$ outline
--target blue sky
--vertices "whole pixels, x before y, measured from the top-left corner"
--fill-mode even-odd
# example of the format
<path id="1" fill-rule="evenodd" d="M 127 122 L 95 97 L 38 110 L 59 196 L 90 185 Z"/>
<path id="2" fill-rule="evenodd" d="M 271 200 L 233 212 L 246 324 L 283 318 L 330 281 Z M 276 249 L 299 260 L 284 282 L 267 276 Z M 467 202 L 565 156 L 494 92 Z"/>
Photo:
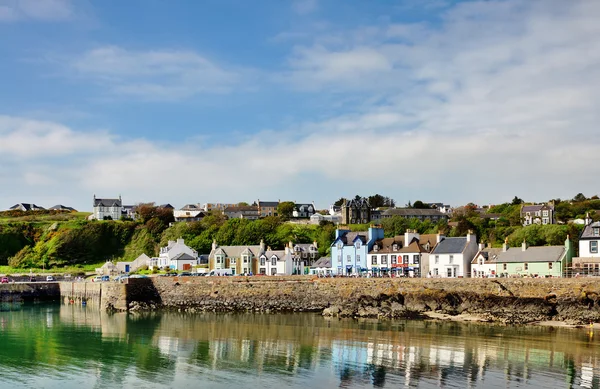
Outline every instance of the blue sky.
<path id="1" fill-rule="evenodd" d="M 311 202 L 323 208 L 342 196 L 384 194 L 401 205 L 418 199 L 460 205 L 471 201 L 481 204 L 509 201 L 515 194 L 529 201 L 544 201 L 556 197 L 569 198 L 580 192 L 590 196 L 599 192 L 594 178 L 599 174 L 598 139 L 600 64 L 600 2 L 581 0 L 516 0 L 488 1 L 405 0 L 357 1 L 333 0 L 273 0 L 254 2 L 236 0 L 176 1 L 150 0 L 0 0 L 0 209 L 24 201 L 49 206 L 59 203 L 89 210 L 92 196 L 111 197 L 121 194 L 126 203 L 153 201 L 160 203 L 231 202 L 276 199 Z"/>

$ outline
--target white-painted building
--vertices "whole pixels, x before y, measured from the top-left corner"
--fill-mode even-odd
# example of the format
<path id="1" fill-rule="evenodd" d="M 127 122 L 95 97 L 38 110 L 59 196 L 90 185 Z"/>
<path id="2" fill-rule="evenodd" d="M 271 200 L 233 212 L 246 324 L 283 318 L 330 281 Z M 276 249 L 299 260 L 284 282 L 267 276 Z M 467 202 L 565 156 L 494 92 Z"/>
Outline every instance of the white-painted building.
<path id="1" fill-rule="evenodd" d="M 153 267 L 156 266 L 159 268 L 169 268 L 179 270 L 184 270 L 184 267 L 188 267 L 187 265 L 193 266 L 198 264 L 198 253 L 184 243 L 184 239 L 178 239 L 175 241 L 169 241 L 167 247 L 161 247 L 159 257 L 150 261 Z M 181 254 L 187 254 L 184 256 Z"/>
<path id="2" fill-rule="evenodd" d="M 483 244 L 479 244 L 479 249 L 475 256 L 471 262 L 471 277 L 476 278 L 482 278 L 497 277 L 497 264 L 496 260 L 499 253 L 503 250 L 500 248 L 486 248 Z"/>
<path id="3" fill-rule="evenodd" d="M 90 219 L 103 220 L 119 220 L 123 214 L 123 207 L 122 203 L 121 196 L 115 199 L 105 199 L 97 198 L 94 194 L 93 203 L 93 212 L 91 216 L 90 214 Z"/>
<path id="4" fill-rule="evenodd" d="M 316 225 L 320 224 L 321 221 L 326 221 L 330 222 L 334 224 L 337 224 L 342 222 L 342 216 L 338 214 L 339 215 L 324 215 L 317 213 L 316 213 L 311 216 L 310 217 L 310 223 Z"/>
<path id="5" fill-rule="evenodd" d="M 475 233 L 469 232 L 466 237 L 447 238 L 440 235 L 439 241 L 432 252 L 429 257 L 430 262 L 429 267 L 432 277 L 450 278 L 467 277 L 471 277 L 471 263 L 478 250 Z"/>
<path id="6" fill-rule="evenodd" d="M 579 257 L 573 258 L 573 272 L 585 274 L 600 275 L 600 222 L 593 222 L 588 213 L 585 219 L 585 227 L 580 236 L 579 243 Z"/>

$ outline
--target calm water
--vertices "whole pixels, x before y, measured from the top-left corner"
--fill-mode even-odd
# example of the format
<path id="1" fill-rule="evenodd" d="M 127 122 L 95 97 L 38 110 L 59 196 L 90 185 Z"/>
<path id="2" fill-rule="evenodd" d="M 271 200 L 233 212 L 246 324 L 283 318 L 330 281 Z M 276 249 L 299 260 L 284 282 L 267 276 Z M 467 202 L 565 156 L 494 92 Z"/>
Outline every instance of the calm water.
<path id="1" fill-rule="evenodd" d="M 588 330 L 510 327 L 488 325 L 411 321 L 390 322 L 329 320 L 313 314 L 279 315 L 152 314 L 143 316 L 122 314 L 108 315 L 91 308 L 58 305 L 4 306 L 0 315 L 0 387 L 61 388 L 234 388 L 362 388 L 366 387 L 473 388 L 513 387 L 552 388 L 600 388 L 600 333 L 592 337 Z"/>

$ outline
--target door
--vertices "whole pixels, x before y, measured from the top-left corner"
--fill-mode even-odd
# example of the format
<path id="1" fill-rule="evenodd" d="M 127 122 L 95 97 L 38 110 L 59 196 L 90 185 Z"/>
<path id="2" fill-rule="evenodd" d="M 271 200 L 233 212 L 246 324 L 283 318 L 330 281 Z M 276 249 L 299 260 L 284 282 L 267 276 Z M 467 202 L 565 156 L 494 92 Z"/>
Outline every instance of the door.
<path id="1" fill-rule="evenodd" d="M 130 271 L 130 265 L 125 265 L 125 273 L 129 273 Z"/>

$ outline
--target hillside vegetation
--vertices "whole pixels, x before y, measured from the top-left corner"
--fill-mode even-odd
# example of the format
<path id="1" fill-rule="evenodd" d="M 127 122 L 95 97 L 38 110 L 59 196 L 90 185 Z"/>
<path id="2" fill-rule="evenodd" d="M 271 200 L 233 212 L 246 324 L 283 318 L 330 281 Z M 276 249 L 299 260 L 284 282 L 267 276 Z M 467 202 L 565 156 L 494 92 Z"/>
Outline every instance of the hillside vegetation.
<path id="1" fill-rule="evenodd" d="M 160 247 L 166 245 L 169 240 L 184 238 L 187 244 L 203 254 L 209 253 L 214 239 L 221 245 L 258 245 L 262 238 L 266 245 L 274 249 L 282 249 L 287 242 L 302 243 L 317 242 L 321 255 L 327 255 L 335 234 L 336 227 L 329 222 L 318 225 L 302 225 L 288 223 L 280 217 L 268 217 L 260 220 L 232 219 L 228 220 L 220 214 L 210 214 L 201 221 L 189 223 L 173 223 L 172 213 L 150 205 L 143 205 L 138 211 L 141 217 L 136 221 L 88 221 L 85 214 L 6 215 L 0 212 L 0 266 L 9 266 L 13 269 L 51 269 L 60 270 L 76 268 L 89 269 L 108 260 L 132 260 L 143 253 L 152 256 L 157 255 Z M 569 235 L 577 248 L 577 241 L 583 226 L 570 224 L 522 227 L 518 212 L 521 205 L 509 203 L 490 208 L 488 212 L 503 215 L 496 221 L 485 218 L 467 206 L 457 211 L 451 227 L 445 222 L 437 223 L 394 217 L 380 221 L 387 237 L 403 234 L 407 229 L 416 230 L 421 234 L 441 232 L 447 236 L 462 236 L 472 229 L 481 241 L 499 247 L 506 238 L 511 246 L 519 246 L 524 239 L 531 245 L 561 245 Z M 579 216 L 590 209 L 589 203 L 574 210 L 562 205 L 562 214 Z M 350 225 L 351 230 L 366 231 L 369 225 Z"/>

